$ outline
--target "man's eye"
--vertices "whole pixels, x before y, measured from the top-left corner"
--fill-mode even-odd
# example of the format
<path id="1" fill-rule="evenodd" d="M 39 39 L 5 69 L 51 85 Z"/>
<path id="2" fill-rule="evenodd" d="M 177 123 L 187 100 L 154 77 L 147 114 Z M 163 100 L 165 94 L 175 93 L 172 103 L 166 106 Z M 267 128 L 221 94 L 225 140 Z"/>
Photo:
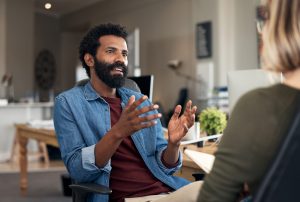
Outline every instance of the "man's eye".
<path id="1" fill-rule="evenodd" d="M 128 53 L 123 53 L 123 56 L 126 57 L 128 56 Z"/>
<path id="2" fill-rule="evenodd" d="M 105 52 L 109 53 L 113 53 L 113 50 L 108 50 Z"/>

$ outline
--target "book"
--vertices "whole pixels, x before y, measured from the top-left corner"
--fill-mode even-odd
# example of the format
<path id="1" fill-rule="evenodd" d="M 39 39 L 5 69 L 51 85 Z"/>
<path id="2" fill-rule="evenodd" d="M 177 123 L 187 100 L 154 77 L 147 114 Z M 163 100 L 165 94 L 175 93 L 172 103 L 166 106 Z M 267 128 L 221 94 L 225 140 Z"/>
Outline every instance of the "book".
<path id="1" fill-rule="evenodd" d="M 195 151 L 196 150 L 185 149 L 184 152 L 185 156 L 186 155 L 198 165 L 205 173 L 209 173 L 211 170 L 212 169 L 215 158 L 214 155 L 209 154 L 201 152 Z"/>

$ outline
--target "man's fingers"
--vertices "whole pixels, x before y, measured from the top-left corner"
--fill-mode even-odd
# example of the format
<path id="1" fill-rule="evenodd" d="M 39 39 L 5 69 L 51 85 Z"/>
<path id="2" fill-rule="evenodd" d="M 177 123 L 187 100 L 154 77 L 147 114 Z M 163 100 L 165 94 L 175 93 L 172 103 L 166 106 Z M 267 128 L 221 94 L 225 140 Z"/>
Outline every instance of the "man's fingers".
<path id="1" fill-rule="evenodd" d="M 141 130 L 142 129 L 151 127 L 157 124 L 157 120 L 151 120 L 153 121 L 141 122 L 140 122 L 134 125 L 134 130 L 137 131 Z"/>
<path id="2" fill-rule="evenodd" d="M 141 128 L 139 129 L 147 128 L 151 127 L 157 124 L 157 121 L 155 120 L 147 122 L 145 122 L 141 123 L 139 127 Z"/>
<path id="3" fill-rule="evenodd" d="M 129 107 L 133 104 L 135 100 L 135 96 L 133 94 L 129 99 L 127 105 L 127 107 Z"/>
<path id="4" fill-rule="evenodd" d="M 193 126 L 195 121 L 195 114 L 192 114 L 188 120 L 188 126 L 189 128 Z"/>
<path id="5" fill-rule="evenodd" d="M 189 100 L 186 105 L 186 110 L 191 110 L 192 102 L 193 101 Z"/>
<path id="6" fill-rule="evenodd" d="M 177 105 L 175 108 L 174 112 L 171 118 L 178 119 L 179 116 L 181 112 L 182 107 L 180 106 L 182 105 Z"/>
<path id="7" fill-rule="evenodd" d="M 142 114 L 146 113 L 153 110 L 156 110 L 160 107 L 156 104 L 148 106 L 142 108 L 138 110 L 135 110 L 134 115 L 134 116 L 138 116 Z"/>
<path id="8" fill-rule="evenodd" d="M 138 122 L 141 122 L 139 123 L 143 122 L 147 122 L 151 121 L 155 119 L 161 118 L 162 116 L 159 112 L 158 114 L 154 114 L 152 115 L 140 117 L 138 118 Z"/>
<path id="9" fill-rule="evenodd" d="M 190 99 L 186 104 L 184 112 L 185 115 L 188 115 L 191 111 L 192 102 Z"/>
<path id="10" fill-rule="evenodd" d="M 149 98 L 146 96 L 142 96 L 140 99 L 139 98 L 136 102 L 134 98 L 133 102 L 131 100 L 132 95 L 129 99 L 128 103 L 128 110 L 132 111 L 133 110 L 134 110 L 143 102 Z M 132 102 L 133 103 L 129 104 L 129 102 L 131 102 Z"/>
<path id="11" fill-rule="evenodd" d="M 197 106 L 193 106 L 192 111 L 191 109 L 192 114 L 195 114 L 197 110 Z"/>
<path id="12" fill-rule="evenodd" d="M 183 124 L 184 132 L 187 133 L 189 129 L 190 128 L 186 125 L 188 124 Z"/>

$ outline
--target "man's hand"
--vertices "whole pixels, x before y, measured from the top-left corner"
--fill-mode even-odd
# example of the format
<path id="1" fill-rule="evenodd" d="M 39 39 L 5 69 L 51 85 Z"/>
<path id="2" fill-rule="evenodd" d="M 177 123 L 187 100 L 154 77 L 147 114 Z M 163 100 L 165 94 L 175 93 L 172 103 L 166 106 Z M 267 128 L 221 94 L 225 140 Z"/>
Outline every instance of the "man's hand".
<path id="1" fill-rule="evenodd" d="M 192 107 L 192 102 L 193 101 L 189 100 L 186 105 L 186 108 L 183 114 L 179 117 L 182 107 L 179 105 L 176 106 L 173 114 L 169 122 L 168 127 L 168 144 L 163 154 L 163 159 L 166 164 L 167 167 L 170 167 L 170 165 L 175 166 L 177 165 L 179 154 L 179 148 L 181 139 L 185 136 L 189 129 L 189 128 L 193 126 L 195 119 L 195 113 L 197 109 L 196 105 Z"/>
<path id="2" fill-rule="evenodd" d="M 157 123 L 156 119 L 161 117 L 160 113 L 153 114 L 151 115 L 145 116 L 145 113 L 158 109 L 158 105 L 146 106 L 140 109 L 137 108 L 147 99 L 147 96 L 142 96 L 139 100 L 135 101 L 135 97 L 131 96 L 117 123 L 112 127 L 110 131 L 96 144 L 95 149 L 95 153 L 96 165 L 100 168 L 104 167 L 115 152 L 125 137 L 127 137 L 131 135 L 135 132 L 144 128 L 151 127 Z"/>
<path id="3" fill-rule="evenodd" d="M 111 132 L 117 136 L 115 137 L 122 139 L 133 134 L 135 132 L 144 128 L 150 127 L 156 124 L 158 122 L 154 119 L 161 118 L 161 114 L 159 113 L 146 116 L 141 116 L 144 114 L 150 111 L 158 109 L 160 107 L 157 105 L 152 105 L 144 107 L 140 109 L 137 109 L 139 105 L 144 102 L 147 98 L 147 96 L 142 96 L 139 100 L 135 101 L 135 97 L 131 96 L 128 101 L 127 105 L 123 111 L 118 122 L 112 127 Z"/>
<path id="4" fill-rule="evenodd" d="M 185 136 L 188 131 L 190 127 L 192 127 L 195 121 L 195 114 L 197 109 L 196 105 L 192 107 L 192 102 L 193 101 L 189 100 L 186 105 L 186 108 L 183 114 L 179 117 L 182 107 L 179 105 L 176 106 L 173 114 L 168 125 L 168 128 L 169 144 L 177 146 L 179 146 L 181 139 Z"/>

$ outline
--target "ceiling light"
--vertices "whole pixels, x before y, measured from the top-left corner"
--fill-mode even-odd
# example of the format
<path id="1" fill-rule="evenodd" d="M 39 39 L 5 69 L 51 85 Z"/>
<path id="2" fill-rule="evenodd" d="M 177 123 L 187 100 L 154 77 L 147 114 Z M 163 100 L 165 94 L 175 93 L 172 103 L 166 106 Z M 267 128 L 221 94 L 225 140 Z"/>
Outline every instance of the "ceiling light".
<path id="1" fill-rule="evenodd" d="M 45 9 L 49 10 L 50 9 L 51 9 L 52 6 L 51 3 L 47 3 L 44 5 Z"/>

